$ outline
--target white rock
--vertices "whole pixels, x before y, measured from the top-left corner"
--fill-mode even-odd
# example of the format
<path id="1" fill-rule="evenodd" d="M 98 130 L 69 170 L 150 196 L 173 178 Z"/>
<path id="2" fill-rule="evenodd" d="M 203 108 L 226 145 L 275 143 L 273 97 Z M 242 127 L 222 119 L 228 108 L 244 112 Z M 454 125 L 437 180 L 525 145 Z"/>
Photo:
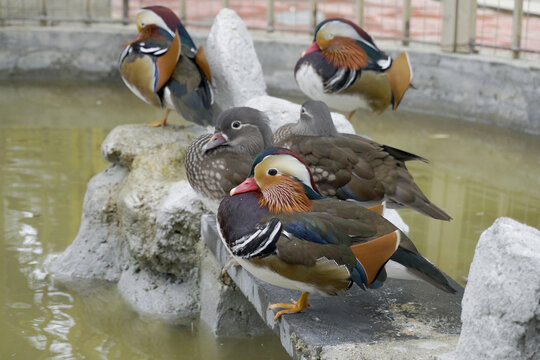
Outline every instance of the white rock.
<path id="1" fill-rule="evenodd" d="M 462 329 L 456 352 L 456 359 L 540 359 L 540 231 L 536 229 L 507 218 L 498 218 L 492 226 L 482 233 L 477 245 L 462 303 Z"/>
<path id="2" fill-rule="evenodd" d="M 274 132 L 280 127 L 288 123 L 294 123 L 298 121 L 300 114 L 301 105 L 279 98 L 265 95 L 251 98 L 244 104 L 246 106 L 254 108 L 266 113 L 270 120 L 270 126 L 273 132 Z M 332 111 L 331 115 L 338 132 L 355 134 L 353 126 L 342 114 L 333 112 Z"/>
<path id="3" fill-rule="evenodd" d="M 215 100 L 223 110 L 236 106 L 241 106 L 252 97 L 266 95 L 266 88 L 262 68 L 256 54 L 252 40 L 243 21 L 233 10 L 225 8 L 219 12 L 214 21 L 207 39 L 205 51 L 212 73 L 212 82 L 215 88 Z"/>

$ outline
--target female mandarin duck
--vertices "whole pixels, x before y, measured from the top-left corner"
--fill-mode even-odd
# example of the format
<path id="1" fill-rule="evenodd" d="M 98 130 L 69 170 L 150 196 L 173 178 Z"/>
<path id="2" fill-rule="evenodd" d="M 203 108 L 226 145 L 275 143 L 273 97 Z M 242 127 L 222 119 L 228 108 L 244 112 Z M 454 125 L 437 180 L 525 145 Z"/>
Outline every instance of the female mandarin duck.
<path id="1" fill-rule="evenodd" d="M 237 107 L 222 112 L 216 120 L 215 133 L 202 135 L 189 145 L 187 150 L 185 163 L 187 178 L 191 186 L 198 192 L 212 199 L 220 200 L 228 194 L 232 188 L 238 185 L 248 176 L 254 157 L 266 147 L 270 146 L 272 141 L 272 132 L 268 124 L 267 118 L 260 111 L 247 107 Z"/>
<path id="2" fill-rule="evenodd" d="M 363 29 L 348 20 L 340 18 L 326 19 L 318 25 L 315 30 L 314 42 L 302 55 L 295 67 L 295 78 L 301 90 L 311 99 L 324 101 L 335 110 L 350 112 L 349 119 L 357 108 L 366 105 L 374 111 L 380 113 L 391 104 L 393 111 L 397 108 L 410 84 L 412 77 L 412 71 L 406 53 L 402 53 L 394 60 L 376 47 L 372 39 Z"/>
<path id="3" fill-rule="evenodd" d="M 209 125 L 214 123 L 215 117 L 219 111 L 213 103 L 213 94 L 210 86 L 211 78 L 210 69 L 202 46 L 197 50 L 196 46 L 177 16 L 168 8 L 161 6 L 152 6 L 140 9 L 136 16 L 136 22 L 138 34 L 135 40 L 127 45 L 121 55 L 119 63 L 121 76 L 124 82 L 131 91 L 144 101 L 155 106 L 167 108 L 163 120 L 147 125 L 152 126 L 166 125 L 168 115 L 171 109 L 176 111 L 187 120 L 202 125 Z"/>
<path id="4" fill-rule="evenodd" d="M 450 293 L 455 292 L 442 272 L 420 254 L 410 239 L 392 224 L 379 215 L 355 203 L 322 197 L 318 192 L 309 168 L 301 158 L 290 150 L 279 148 L 268 148 L 259 154 L 254 160 L 250 176 L 241 184 L 231 190 L 231 195 L 224 198 L 219 207 L 217 216 L 222 240 L 235 259 L 248 271 L 260 279 L 277 286 L 302 291 L 301 299 L 290 304 L 272 304 L 269 309 L 281 308 L 274 317 L 276 321 L 282 314 L 299 312 L 306 307 L 309 293 L 318 293 L 324 295 L 334 295 L 349 288 L 354 282 L 362 288 L 378 288 L 387 277 L 385 267 L 387 262 L 400 264 L 391 268 L 411 273 Z"/>
<path id="5" fill-rule="evenodd" d="M 405 164 L 406 160 L 417 160 L 428 161 L 423 158 L 408 152 L 377 143 L 357 135 L 338 133 L 334 125 L 327 105 L 323 102 L 310 100 L 303 104 L 299 120 L 296 124 L 287 124 L 278 129 L 274 135 L 274 145 L 291 149 L 305 158 L 323 195 L 335 196 L 341 199 L 351 199 L 369 204 L 375 202 L 385 201 L 389 207 L 408 207 L 432 218 L 449 221 L 451 217 L 431 202 L 415 183 Z"/>

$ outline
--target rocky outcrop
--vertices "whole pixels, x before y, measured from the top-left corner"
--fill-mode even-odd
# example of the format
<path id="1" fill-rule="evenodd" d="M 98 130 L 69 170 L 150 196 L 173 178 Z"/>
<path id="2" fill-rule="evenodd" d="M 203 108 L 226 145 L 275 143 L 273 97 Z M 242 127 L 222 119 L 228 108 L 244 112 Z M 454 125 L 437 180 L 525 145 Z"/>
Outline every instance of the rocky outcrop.
<path id="1" fill-rule="evenodd" d="M 49 270 L 58 280 L 81 287 L 81 280 L 104 280 L 118 282 L 118 287 L 125 300 L 141 313 L 158 316 L 171 323 L 184 323 L 192 320 L 199 313 L 198 283 L 199 271 L 199 258 L 198 243 L 200 228 L 200 216 L 208 210 L 184 179 L 183 161 L 185 149 L 193 137 L 202 133 L 205 129 L 195 126 L 182 129 L 172 126 L 161 128 L 149 128 L 142 125 L 127 125 L 114 128 L 102 144 L 102 155 L 112 163 L 111 167 L 94 177 L 89 183 L 84 203 L 82 222 L 78 235 L 67 249 L 50 263 Z"/>
<path id="2" fill-rule="evenodd" d="M 540 231 L 536 229 L 517 222 L 509 218 L 498 218 L 490 228 L 483 232 L 479 240 L 471 266 L 462 304 L 462 330 L 456 352 L 456 359 L 540 359 Z"/>
<path id="3" fill-rule="evenodd" d="M 80 230 L 73 242 L 64 252 L 53 259 L 48 267 L 54 277 L 76 288 L 84 287 L 85 281 L 104 280 L 117 283 L 123 298 L 139 313 L 157 316 L 170 323 L 190 323 L 198 314 L 216 336 L 256 334 L 268 330 L 251 305 L 233 284 L 224 284 L 219 270 L 221 266 L 200 241 L 201 215 L 216 210 L 216 203 L 196 194 L 185 180 L 184 158 L 186 148 L 194 138 L 213 129 L 196 126 L 151 128 L 140 125 L 124 125 L 113 129 L 102 144 L 102 155 L 112 164 L 108 169 L 94 177 L 88 185 Z M 267 96 L 259 62 L 253 49 L 252 41 L 241 19 L 229 9 L 220 11 L 209 37 L 206 51 L 212 70 L 217 102 L 224 108 L 247 105 L 268 113 L 273 130 L 288 122 L 297 121 L 301 106 L 285 100 Z M 332 113 L 334 120 L 340 132 L 354 133 L 352 126 L 341 114 Z"/>

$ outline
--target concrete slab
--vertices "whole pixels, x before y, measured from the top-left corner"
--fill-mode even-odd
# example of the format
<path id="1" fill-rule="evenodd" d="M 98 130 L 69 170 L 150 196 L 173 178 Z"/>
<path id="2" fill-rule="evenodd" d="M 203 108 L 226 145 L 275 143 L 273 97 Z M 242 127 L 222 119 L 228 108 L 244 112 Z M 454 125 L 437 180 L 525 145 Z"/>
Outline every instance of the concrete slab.
<path id="1" fill-rule="evenodd" d="M 299 298 L 299 292 L 280 288 L 261 282 L 239 267 L 233 267 L 227 271 L 238 287 L 253 305 L 263 319 L 279 336 L 284 347 L 294 359 L 356 359 L 369 358 L 388 359 L 392 358 L 409 359 L 431 359 L 435 356 L 450 352 L 455 348 L 460 330 L 461 299 L 463 292 L 462 288 L 454 282 L 453 283 L 459 290 L 455 296 L 444 293 L 424 282 L 396 280 L 389 279 L 380 290 L 363 291 L 356 286 L 339 296 L 333 297 L 310 296 L 311 307 L 302 313 L 284 316 L 277 322 L 273 321 L 274 312 L 266 309 L 269 304 Z M 202 237 L 222 265 L 228 260 L 228 253 L 218 236 L 214 215 L 203 215 L 201 222 Z"/>

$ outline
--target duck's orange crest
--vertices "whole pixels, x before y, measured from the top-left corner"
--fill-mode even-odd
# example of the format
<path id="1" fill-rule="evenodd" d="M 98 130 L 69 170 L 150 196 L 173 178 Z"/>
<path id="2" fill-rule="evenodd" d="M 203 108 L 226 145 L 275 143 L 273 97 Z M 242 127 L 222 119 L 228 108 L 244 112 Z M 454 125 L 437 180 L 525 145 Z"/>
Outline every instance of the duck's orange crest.
<path id="1" fill-rule="evenodd" d="M 345 37 L 335 37 L 322 52 L 329 62 L 336 67 L 350 69 L 360 69 L 368 65 L 368 57 L 366 53 L 353 39 Z"/>
<path id="2" fill-rule="evenodd" d="M 301 184 L 291 179 L 283 178 L 280 182 L 270 187 L 266 188 L 262 191 L 263 196 L 259 200 L 259 205 L 268 207 L 271 212 L 276 213 L 293 213 L 310 211 L 312 207 L 312 202 L 307 196 Z"/>

